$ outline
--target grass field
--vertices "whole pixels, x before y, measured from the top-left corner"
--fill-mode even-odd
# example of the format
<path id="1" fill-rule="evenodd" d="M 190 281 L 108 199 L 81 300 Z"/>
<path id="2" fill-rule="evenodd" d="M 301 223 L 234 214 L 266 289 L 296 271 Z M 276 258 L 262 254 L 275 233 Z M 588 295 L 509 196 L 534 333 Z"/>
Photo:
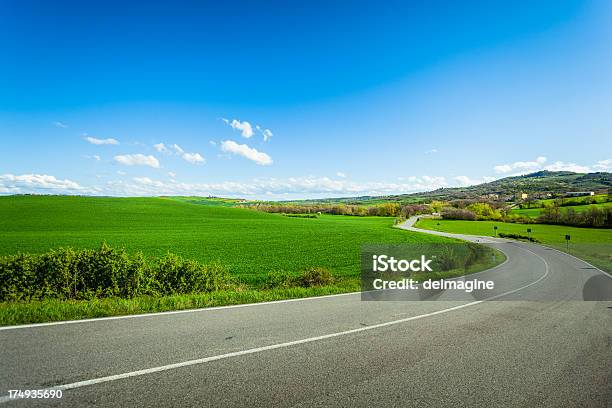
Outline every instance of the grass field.
<path id="1" fill-rule="evenodd" d="M 581 205 L 560 207 L 562 211 L 566 211 L 570 208 L 577 212 L 581 212 L 586 210 L 591 207 L 605 208 L 606 207 L 612 207 L 612 202 L 608 202 L 604 203 L 585 205 Z M 537 218 L 544 208 L 527 208 L 525 209 L 515 209 L 511 210 L 511 214 L 524 215 L 533 218 Z"/>
<path id="2" fill-rule="evenodd" d="M 423 234 L 409 233 L 392 228 L 393 219 L 377 217 L 322 216 L 315 219 L 293 218 L 243 209 L 193 204 L 172 199 L 158 198 L 102 198 L 63 196 L 0 196 L 0 256 L 21 252 L 39 253 L 62 246 L 71 246 L 77 248 L 96 248 L 103 240 L 115 247 L 125 247 L 129 252 L 140 251 L 149 256 L 163 256 L 168 250 L 186 258 L 206 263 L 218 261 L 227 266 L 231 273 L 246 283 L 255 283 L 270 271 L 298 272 L 308 267 L 317 266 L 329 268 L 335 276 L 358 276 L 360 244 L 367 243 L 439 242 L 440 238 Z"/>
<path id="3" fill-rule="evenodd" d="M 227 202 L 211 205 L 216 200 L 169 197 L 165 198 L 116 198 L 61 196 L 0 196 L 0 256 L 21 252 L 42 253 L 54 248 L 70 246 L 76 248 L 98 248 L 103 240 L 113 247 L 123 247 L 130 253 L 140 251 L 147 257 L 159 257 L 169 251 L 204 264 L 219 262 L 225 266 L 236 281 L 235 289 L 218 292 L 127 299 L 109 298 L 76 301 L 44 300 L 0 303 L 0 324 L 28 323 L 180 309 L 339 293 L 359 290 L 361 244 L 412 243 L 446 243 L 454 241 L 445 238 L 395 229 L 392 218 L 378 217 L 357 217 L 324 215 L 317 218 L 300 218 L 230 207 Z M 265 285 L 269 273 L 299 274 L 309 267 L 329 268 L 336 280 L 333 284 L 319 287 L 269 288 Z M 469 272 L 474 272 L 493 265 L 477 264 Z M 454 276 L 466 273 L 461 269 L 449 273 Z"/>
<path id="4" fill-rule="evenodd" d="M 605 229 L 583 228 L 556 225 L 507 223 L 490 221 L 469 221 L 428 219 L 424 218 L 417 223 L 415 227 L 446 232 L 490 236 L 495 236 L 494 226 L 498 227 L 497 233 L 512 233 L 528 236 L 527 229 L 532 229 L 531 236 L 542 243 L 567 252 L 565 235 L 570 234 L 570 240 L 569 253 L 584 259 L 598 267 L 612 273 L 612 229 Z"/>

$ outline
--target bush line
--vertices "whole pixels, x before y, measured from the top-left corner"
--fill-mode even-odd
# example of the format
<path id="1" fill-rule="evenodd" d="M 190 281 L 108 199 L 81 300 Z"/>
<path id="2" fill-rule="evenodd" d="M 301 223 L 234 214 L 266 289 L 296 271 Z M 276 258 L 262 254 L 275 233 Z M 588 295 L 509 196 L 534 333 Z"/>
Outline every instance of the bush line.
<path id="1" fill-rule="evenodd" d="M 87 300 L 117 297 L 127 299 L 143 296 L 158 297 L 187 294 L 206 293 L 223 290 L 245 290 L 241 285 L 233 280 L 225 266 L 218 262 L 202 264 L 192 260 L 188 260 L 169 252 L 159 259 L 147 260 L 142 253 L 128 254 L 125 249 L 113 248 L 104 242 L 98 249 L 86 249 L 60 248 L 41 254 L 20 253 L 16 255 L 0 257 L 0 302 L 28 302 L 38 300 Z M 265 288 L 305 288 L 330 285 L 336 282 L 328 269 L 319 267 L 310 267 L 297 276 L 269 274 L 264 285 Z"/>

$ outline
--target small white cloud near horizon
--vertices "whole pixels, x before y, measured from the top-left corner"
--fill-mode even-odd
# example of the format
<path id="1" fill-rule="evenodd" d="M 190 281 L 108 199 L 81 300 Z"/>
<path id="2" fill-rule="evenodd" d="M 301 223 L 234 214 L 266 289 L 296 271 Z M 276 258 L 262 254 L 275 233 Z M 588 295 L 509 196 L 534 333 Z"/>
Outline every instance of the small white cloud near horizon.
<path id="1" fill-rule="evenodd" d="M 542 168 L 544 164 L 547 160 L 547 158 L 543 156 L 538 156 L 535 161 L 520 161 L 509 164 L 503 164 L 494 166 L 494 171 L 499 174 L 503 174 L 512 172 L 514 170 L 529 172 L 536 171 Z"/>
<path id="2" fill-rule="evenodd" d="M 343 172 L 338 172 L 337 171 L 336 176 L 341 178 L 345 178 L 348 176 Z"/>
<path id="3" fill-rule="evenodd" d="M 438 152 L 439 151 L 435 148 L 433 148 L 424 152 L 426 153 L 424 154 L 434 154 Z"/>
<path id="4" fill-rule="evenodd" d="M 52 123 L 57 127 L 61 128 L 65 128 L 63 129 L 70 127 L 67 124 L 61 121 L 56 121 Z"/>
<path id="5" fill-rule="evenodd" d="M 175 179 L 177 174 L 174 172 L 168 172 L 167 175 L 172 178 L 174 179 L 174 177 Z"/>
<path id="6" fill-rule="evenodd" d="M 547 158 L 543 156 L 538 156 L 535 161 L 522 161 L 494 166 L 494 171 L 505 176 L 515 176 L 527 174 L 534 172 L 543 170 L 552 171 L 566 171 L 578 173 L 590 173 L 600 171 L 606 171 L 612 168 L 612 159 L 601 160 L 590 166 L 569 162 L 557 161 L 547 165 Z"/>
<path id="7" fill-rule="evenodd" d="M 608 170 L 612 169 L 612 159 L 607 159 L 605 160 L 601 160 L 596 163 L 593 167 L 595 170 L 604 172 Z"/>
<path id="8" fill-rule="evenodd" d="M 154 168 L 159 168 L 160 166 L 159 162 L 157 158 L 151 155 L 137 154 L 129 154 L 125 155 L 120 155 L 114 156 L 114 161 L 120 164 L 130 166 L 146 166 Z"/>
<path id="9" fill-rule="evenodd" d="M 466 187 L 481 184 L 490 182 L 496 180 L 496 178 L 494 177 L 485 176 L 480 179 L 472 179 L 467 176 L 463 175 L 458 176 L 454 177 L 454 180 L 458 183 L 457 186 L 460 187 Z"/>
<path id="10" fill-rule="evenodd" d="M 7 194 L 15 194 L 37 192 L 52 192 L 56 193 L 61 192 L 69 193 L 80 192 L 92 192 L 95 191 L 86 189 L 76 182 L 68 179 L 59 179 L 52 175 L 40 174 L 25 174 L 21 175 L 7 174 L 2 174 L 0 177 L 0 193 Z"/>
<path id="11" fill-rule="evenodd" d="M 101 139 L 89 136 L 87 136 L 83 139 L 90 143 L 96 145 L 117 145 L 119 144 L 118 140 L 117 140 L 113 138 Z"/>
<path id="12" fill-rule="evenodd" d="M 252 148 L 245 144 L 239 144 L 235 142 L 230 140 L 225 141 L 221 142 L 221 148 L 223 152 L 239 155 L 245 158 L 254 162 L 259 165 L 271 165 L 273 162 L 270 156 L 263 152 L 260 152 L 254 148 Z"/>

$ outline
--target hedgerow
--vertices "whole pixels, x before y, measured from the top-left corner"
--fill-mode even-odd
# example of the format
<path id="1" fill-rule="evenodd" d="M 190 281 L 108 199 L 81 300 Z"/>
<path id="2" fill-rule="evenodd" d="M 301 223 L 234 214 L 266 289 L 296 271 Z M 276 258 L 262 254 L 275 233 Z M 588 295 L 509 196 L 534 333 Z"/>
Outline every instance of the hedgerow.
<path id="1" fill-rule="evenodd" d="M 113 297 L 128 298 L 143 295 L 157 296 L 208 292 L 227 287 L 229 283 L 229 274 L 223 266 L 217 263 L 205 265 L 169 253 L 160 259 L 149 261 L 141 253 L 129 254 L 123 249 L 116 249 L 103 242 L 98 249 L 86 249 L 60 248 L 41 254 L 33 254 L 21 253 L 16 255 L 0 257 L 0 301 L 24 301 L 50 299 L 73 300 Z"/>

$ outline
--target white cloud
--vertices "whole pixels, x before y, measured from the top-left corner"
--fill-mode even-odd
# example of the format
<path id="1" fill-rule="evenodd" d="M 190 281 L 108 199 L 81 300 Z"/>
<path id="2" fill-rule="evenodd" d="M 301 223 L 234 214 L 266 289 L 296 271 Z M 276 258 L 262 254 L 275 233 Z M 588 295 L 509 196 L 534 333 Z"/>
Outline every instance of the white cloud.
<path id="1" fill-rule="evenodd" d="M 596 163 L 593 167 L 596 171 L 607 171 L 611 169 L 612 169 L 612 159 L 607 159 L 605 160 L 601 160 Z"/>
<path id="2" fill-rule="evenodd" d="M 126 172 L 120 170 L 119 169 L 116 173 L 121 176 L 123 176 L 127 174 Z"/>
<path id="3" fill-rule="evenodd" d="M 230 122 L 228 119 L 222 118 L 223 121 L 234 129 L 241 131 L 241 135 L 246 138 L 248 138 L 252 137 L 254 133 L 252 127 L 250 123 L 246 121 L 241 122 L 240 120 L 235 119 Z"/>
<path id="4" fill-rule="evenodd" d="M 504 164 L 498 165 L 493 168 L 496 173 L 508 173 L 512 171 L 517 170 L 521 172 L 531 172 L 536 171 L 542 168 L 547 159 L 546 157 L 540 156 L 533 161 L 520 161 L 509 164 Z"/>
<path id="5" fill-rule="evenodd" d="M 544 167 L 545 170 L 554 171 L 567 171 L 579 173 L 588 173 L 592 171 L 589 166 L 584 166 L 573 163 L 566 163 L 558 161 L 550 165 Z"/>
<path id="6" fill-rule="evenodd" d="M 172 150 L 174 150 L 175 154 L 180 156 L 184 160 L 192 164 L 196 164 L 205 163 L 205 158 L 201 154 L 196 152 L 192 153 L 186 152 L 182 147 L 177 144 L 173 144 L 170 146 L 168 146 L 163 143 L 159 143 L 152 146 L 160 153 L 172 154 Z"/>
<path id="7" fill-rule="evenodd" d="M 103 139 L 99 139 L 94 137 L 86 136 L 88 137 L 83 138 L 90 143 L 96 145 L 118 145 L 119 143 L 116 139 L 112 138 Z"/>
<path id="8" fill-rule="evenodd" d="M 153 145 L 154 149 L 158 152 L 163 153 L 169 153 L 169 149 L 166 147 L 164 143 L 158 143 Z"/>
<path id="9" fill-rule="evenodd" d="M 129 166 L 137 166 L 135 165 L 148 166 L 154 168 L 160 168 L 159 162 L 157 158 L 151 155 L 135 154 L 129 154 L 125 155 L 118 155 L 113 158 L 117 163 Z"/>
<path id="10" fill-rule="evenodd" d="M 491 177 L 485 176 L 479 179 L 472 179 L 467 176 L 462 175 L 460 176 L 453 177 L 459 187 L 464 187 L 481 184 L 490 182 L 495 180 L 496 178 L 495 177 Z"/>
<path id="11" fill-rule="evenodd" d="M 256 125 L 256 129 L 263 137 L 263 141 L 266 142 L 270 140 L 273 135 L 272 131 L 269 129 L 265 129 L 261 127 L 258 125 Z"/>
<path id="12" fill-rule="evenodd" d="M 438 152 L 438 150 L 434 148 L 426 151 L 425 150 L 425 154 L 434 154 Z"/>
<path id="13" fill-rule="evenodd" d="M 203 156 L 198 153 L 193 153 L 185 152 L 183 148 L 176 144 L 173 144 L 172 147 L 181 158 L 186 161 L 192 164 L 205 163 L 205 160 Z"/>
<path id="14" fill-rule="evenodd" d="M 497 173 L 508 173 L 512 171 L 513 169 L 514 168 L 510 165 L 506 164 L 502 165 L 498 165 L 494 167 L 494 171 Z"/>
<path id="15" fill-rule="evenodd" d="M 92 156 L 94 160 L 99 161 L 101 160 L 101 157 L 98 155 L 94 155 Z"/>
<path id="16" fill-rule="evenodd" d="M 379 195 L 398 194 L 432 190 L 447 186 L 446 178 L 437 176 L 406 177 L 407 182 L 399 183 L 377 182 L 354 182 L 346 180 L 336 180 L 326 177 L 310 177 L 295 177 L 283 179 L 270 178 L 253 180 L 241 182 L 199 183 L 182 183 L 175 180 L 165 181 L 153 180 L 147 177 L 137 177 L 129 181 L 114 181 L 107 183 L 107 194 L 118 195 L 211 195 L 231 197 L 281 199 L 311 197 L 332 197 L 366 195 Z"/>
<path id="17" fill-rule="evenodd" d="M 57 127 L 62 128 L 68 128 L 69 126 L 65 123 L 60 121 L 56 121 L 52 123 Z"/>
<path id="18" fill-rule="evenodd" d="M 457 182 L 458 182 L 459 186 L 469 186 L 475 184 L 469 177 L 465 176 L 458 176 L 454 178 Z"/>
<path id="19" fill-rule="evenodd" d="M 201 163 L 205 163 L 205 159 L 198 153 L 183 153 L 181 156 L 184 160 L 190 163 L 195 164 Z"/>
<path id="20" fill-rule="evenodd" d="M 169 172 L 167 173 L 169 177 L 174 178 L 176 178 L 176 173 L 172 172 Z"/>
<path id="21" fill-rule="evenodd" d="M 236 154 L 253 161 L 259 165 L 269 165 L 273 162 L 270 156 L 265 153 L 252 148 L 245 144 L 239 144 L 230 140 L 221 142 L 221 147 L 222 151 L 229 153 Z"/>
<path id="22" fill-rule="evenodd" d="M 502 164 L 494 167 L 495 172 L 499 174 L 504 174 L 504 176 L 514 176 L 526 174 L 541 170 L 556 171 L 567 171 L 579 173 L 589 173 L 599 171 L 606 171 L 612 168 L 612 159 L 601 160 L 597 162 L 592 166 L 579 164 L 570 162 L 557 161 L 547 165 L 547 157 L 540 156 L 534 161 L 516 162 L 508 164 Z"/>
<path id="23" fill-rule="evenodd" d="M 337 172 L 336 175 L 336 176 L 341 178 L 345 178 L 347 177 L 345 173 L 341 172 Z"/>
<path id="24" fill-rule="evenodd" d="M 62 180 L 50 175 L 32 174 L 17 175 L 9 174 L 4 174 L 0 176 L 0 192 L 8 194 L 35 193 L 65 193 L 92 192 L 92 190 L 86 189 L 74 181 L 66 179 Z"/>
<path id="25" fill-rule="evenodd" d="M 215 146 L 217 145 L 215 141 L 211 140 L 209 142 L 210 145 Z"/>
<path id="26" fill-rule="evenodd" d="M 264 142 L 268 142 L 273 135 L 273 134 L 269 129 L 264 129 L 262 133 Z"/>

